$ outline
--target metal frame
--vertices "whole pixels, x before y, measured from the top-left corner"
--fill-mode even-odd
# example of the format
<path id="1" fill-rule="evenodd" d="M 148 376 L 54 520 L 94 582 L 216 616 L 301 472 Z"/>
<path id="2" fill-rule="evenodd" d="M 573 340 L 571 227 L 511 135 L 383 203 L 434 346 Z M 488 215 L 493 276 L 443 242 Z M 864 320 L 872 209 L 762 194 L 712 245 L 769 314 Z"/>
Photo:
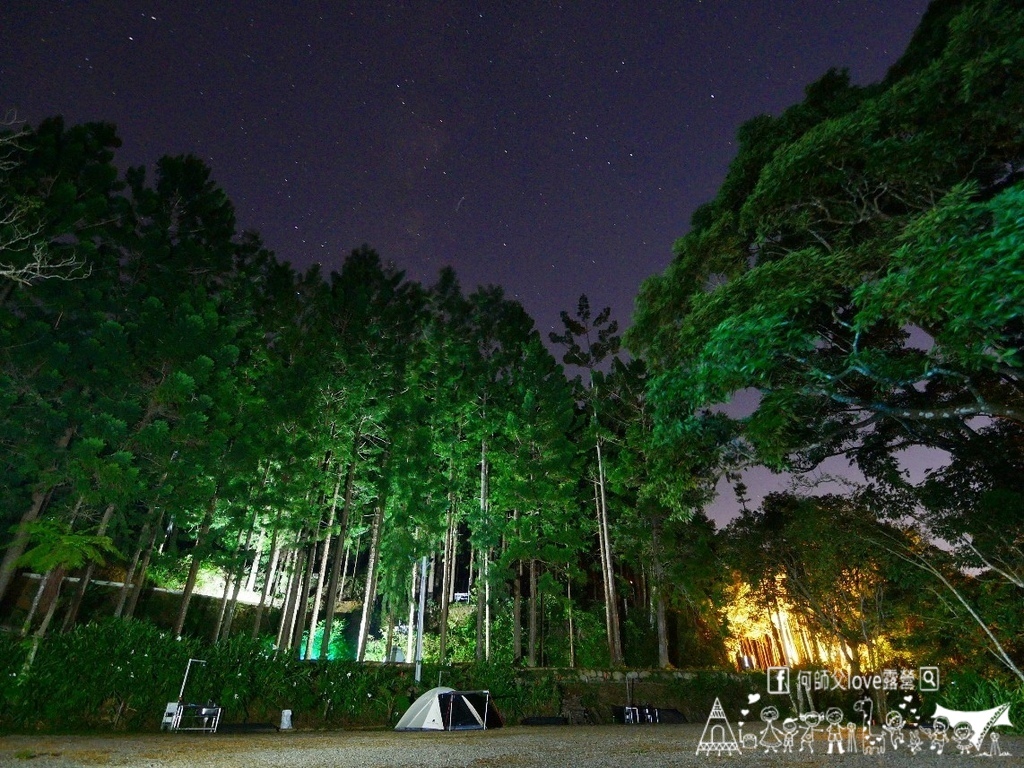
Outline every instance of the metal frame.
<path id="1" fill-rule="evenodd" d="M 184 697 L 185 690 L 193 663 L 205 665 L 205 660 L 189 658 L 183 679 L 176 708 L 168 724 L 167 716 L 170 712 L 171 706 L 170 702 L 164 714 L 164 724 L 171 731 L 179 731 L 216 732 L 221 718 L 222 707 L 214 705 L 186 704 Z"/>

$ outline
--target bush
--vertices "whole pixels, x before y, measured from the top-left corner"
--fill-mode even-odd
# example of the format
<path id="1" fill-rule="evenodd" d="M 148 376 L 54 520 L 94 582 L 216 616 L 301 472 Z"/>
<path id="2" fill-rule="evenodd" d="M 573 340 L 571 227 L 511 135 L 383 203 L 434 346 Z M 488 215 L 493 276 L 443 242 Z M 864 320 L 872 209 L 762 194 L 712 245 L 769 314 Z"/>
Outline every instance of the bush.
<path id="1" fill-rule="evenodd" d="M 145 621 L 109 620 L 79 627 L 67 634 L 49 636 L 41 646 L 30 669 L 18 675 L 5 697 L 11 704 L 3 714 L 2 726 L 6 729 L 16 728 L 57 730 L 108 729 L 141 729 L 156 712 L 157 723 L 167 701 L 176 699 L 187 660 L 197 652 L 196 643 L 187 639 L 179 641 Z"/>

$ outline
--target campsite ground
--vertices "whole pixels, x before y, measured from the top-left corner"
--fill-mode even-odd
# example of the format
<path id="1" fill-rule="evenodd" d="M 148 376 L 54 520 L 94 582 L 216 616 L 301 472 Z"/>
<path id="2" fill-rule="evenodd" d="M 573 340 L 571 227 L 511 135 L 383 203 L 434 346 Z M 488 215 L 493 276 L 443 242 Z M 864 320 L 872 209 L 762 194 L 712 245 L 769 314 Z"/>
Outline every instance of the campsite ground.
<path id="1" fill-rule="evenodd" d="M 84 766 L 150 766 L 164 768 L 272 768 L 297 765 L 306 768 L 374 768 L 456 766 L 526 768 L 530 766 L 644 768 L 703 766 L 785 766 L 846 768 L 852 766 L 953 768 L 979 765 L 977 756 L 959 757 L 952 742 L 941 757 L 926 750 L 913 756 L 906 749 L 877 756 L 853 755 L 828 755 L 825 741 L 817 742 L 815 755 L 747 753 L 741 756 L 696 755 L 703 725 L 617 726 L 537 727 L 513 727 L 483 732 L 429 733 L 398 733 L 389 731 L 299 732 L 200 735 L 168 734 L 109 736 L 75 736 L 21 735 L 0 737 L 0 765 L 33 768 L 64 768 Z M 1024 737 L 1003 737 L 999 745 L 1012 755 L 981 763 L 992 768 L 1024 765 Z"/>

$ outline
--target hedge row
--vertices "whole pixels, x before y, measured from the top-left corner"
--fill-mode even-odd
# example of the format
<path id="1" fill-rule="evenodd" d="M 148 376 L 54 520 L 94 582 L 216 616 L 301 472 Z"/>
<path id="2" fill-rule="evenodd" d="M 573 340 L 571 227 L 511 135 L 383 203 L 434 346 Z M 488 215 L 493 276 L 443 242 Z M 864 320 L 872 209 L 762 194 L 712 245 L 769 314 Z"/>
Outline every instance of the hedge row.
<path id="1" fill-rule="evenodd" d="M 145 731 L 158 729 L 166 703 L 177 700 L 189 659 L 203 659 L 205 664 L 193 664 L 183 698 L 192 703 L 214 702 L 224 707 L 222 723 L 279 723 L 281 710 L 292 709 L 294 725 L 301 728 L 384 727 L 394 723 L 418 694 L 436 685 L 440 675 L 443 684 L 458 688 L 491 690 L 506 717 L 519 718 L 527 714 L 551 714 L 559 708 L 559 693 L 552 677 L 540 674 L 524 682 L 511 667 L 500 665 L 449 667 L 423 666 L 422 683 L 416 683 L 411 665 L 359 663 L 348 661 L 309 662 L 277 655 L 267 642 L 238 637 L 216 645 L 205 645 L 191 638 L 177 638 L 147 622 L 112 619 L 79 627 L 67 634 L 48 637 L 26 670 L 27 645 L 9 636 L 0 638 L 0 728 L 4 731 Z"/>
<path id="2" fill-rule="evenodd" d="M 631 695 L 633 702 L 680 709 L 689 722 L 702 722 L 716 697 L 731 714 L 764 705 L 764 672 L 741 675 L 710 671 L 645 675 L 644 680 L 623 671 L 587 674 L 574 670 L 529 670 L 505 664 L 458 665 L 443 668 L 425 663 L 419 684 L 410 665 L 344 661 L 308 662 L 276 654 L 267 641 L 239 637 L 213 646 L 190 638 L 177 638 L 145 621 L 109 619 L 79 627 L 67 634 L 47 637 L 30 666 L 26 666 L 30 646 L 9 635 L 0 637 L 0 729 L 4 732 L 52 731 L 57 732 L 157 731 L 166 703 L 177 700 L 189 658 L 206 661 L 192 666 L 184 697 L 190 703 L 214 702 L 223 707 L 223 724 L 279 723 L 282 709 L 291 709 L 296 728 L 391 727 L 419 694 L 439 683 L 459 689 L 489 689 L 506 721 L 514 724 L 526 716 L 560 715 L 563 700 L 586 707 L 598 722 L 609 722 L 612 706 L 622 706 Z M 945 676 L 942 693 L 934 700 L 954 709 L 981 709 L 1011 701 L 1014 723 L 1024 721 L 1024 689 L 964 673 Z M 818 707 L 839 705 L 849 712 L 849 695 L 835 699 L 817 696 Z M 768 697 L 787 710 L 782 697 Z"/>

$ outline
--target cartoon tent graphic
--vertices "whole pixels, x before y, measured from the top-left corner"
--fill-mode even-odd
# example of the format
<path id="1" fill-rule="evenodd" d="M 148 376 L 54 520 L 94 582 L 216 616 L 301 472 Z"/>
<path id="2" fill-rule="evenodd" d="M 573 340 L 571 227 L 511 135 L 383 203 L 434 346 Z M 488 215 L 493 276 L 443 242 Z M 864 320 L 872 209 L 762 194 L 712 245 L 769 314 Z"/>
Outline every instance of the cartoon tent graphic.
<path id="1" fill-rule="evenodd" d="M 742 754 L 731 727 L 717 696 L 698 745 L 696 754 L 709 754 L 714 753 L 720 756 L 723 752 L 729 754 Z"/>
<path id="2" fill-rule="evenodd" d="M 948 709 L 940 705 L 936 706 L 935 718 L 944 718 L 952 728 L 961 723 L 966 723 L 971 726 L 973 734 L 970 740 L 975 749 L 980 752 L 982 743 L 992 728 L 998 726 L 1012 726 L 1008 713 L 1011 704 L 1006 703 L 992 709 L 972 711 L 963 711 Z"/>

